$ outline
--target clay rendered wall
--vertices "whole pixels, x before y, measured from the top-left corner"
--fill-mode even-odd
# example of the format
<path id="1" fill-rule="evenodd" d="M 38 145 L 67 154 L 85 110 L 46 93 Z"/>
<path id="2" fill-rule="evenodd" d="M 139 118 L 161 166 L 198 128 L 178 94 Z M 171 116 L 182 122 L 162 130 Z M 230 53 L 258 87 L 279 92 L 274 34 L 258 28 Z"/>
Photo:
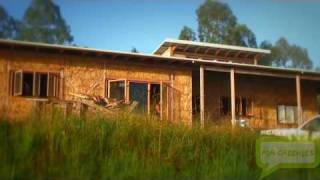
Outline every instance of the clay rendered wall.
<path id="1" fill-rule="evenodd" d="M 164 65 L 153 65 L 146 63 L 142 64 L 117 62 L 108 59 L 77 55 L 69 55 L 58 53 L 24 52 L 15 50 L 15 52 L 7 53 L 0 58 L 0 81 L 6 81 L 5 85 L 9 85 L 9 70 L 24 70 L 42 72 L 54 72 L 60 74 L 63 83 L 61 97 L 66 100 L 74 100 L 70 93 L 80 93 L 104 96 L 106 95 L 106 79 L 123 79 L 150 82 L 158 82 L 162 81 L 173 85 L 173 89 L 175 90 L 173 106 L 173 118 L 177 121 L 182 121 L 186 124 L 191 124 L 191 110 L 192 74 L 190 70 L 175 69 Z M 22 115 L 28 114 L 32 109 L 33 98 L 15 97 L 9 94 L 5 87 L 0 87 L 1 106 L 6 102 L 1 99 L 7 99 L 9 104 L 4 107 L 8 107 L 8 113 L 12 116 L 17 114 Z M 8 70 L 2 65 L 8 63 Z M 173 80 L 170 79 L 170 74 L 173 74 Z"/>
<path id="2" fill-rule="evenodd" d="M 22 117 L 27 116 L 32 110 L 34 99 L 30 98 L 15 96 L 12 95 L 12 89 L 10 92 L 8 88 L 9 84 L 9 77 L 10 71 L 21 70 L 27 71 L 46 72 L 59 72 L 61 68 L 61 58 L 57 55 L 45 56 L 41 54 L 30 52 L 22 52 L 24 53 L 9 51 L 4 53 L 2 57 L 5 61 L 6 65 L 5 71 L 3 75 L 0 79 L 4 82 L 5 88 L 1 89 L 0 92 L 1 94 L 5 94 L 2 99 L 0 103 L 6 107 L 6 113 L 8 113 L 9 118 Z"/>
<path id="3" fill-rule="evenodd" d="M 7 104 L 8 98 L 8 85 L 7 78 L 8 80 L 7 73 L 8 64 L 5 57 L 5 55 L 7 53 L 0 51 L 0 52 L 0 84 L 1 82 L 0 91 L 0 110 L 4 112 L 6 111 Z"/>
<path id="4" fill-rule="evenodd" d="M 178 121 L 182 121 L 186 124 L 191 125 L 191 113 L 192 109 L 191 105 L 192 79 L 192 74 L 190 70 L 177 70 L 164 67 L 159 67 L 144 65 L 131 65 L 120 63 L 111 63 L 99 60 L 93 62 L 91 58 L 83 59 L 79 59 L 75 57 L 67 61 L 66 61 L 64 74 L 65 82 L 65 99 L 70 100 L 75 99 L 67 93 L 69 92 L 76 93 L 85 93 L 104 96 L 106 91 L 105 79 L 124 79 L 130 81 L 140 81 L 154 83 L 158 83 L 162 81 L 171 85 L 170 74 L 173 74 L 173 87 L 174 91 L 173 114 L 173 120 Z"/>
<path id="5" fill-rule="evenodd" d="M 253 99 L 253 117 L 241 117 L 244 119 L 248 120 L 251 126 L 263 128 L 297 126 L 295 125 L 278 124 L 277 117 L 277 105 L 289 105 L 296 106 L 296 88 L 295 79 L 279 78 L 261 76 L 243 75 L 235 74 L 236 92 L 236 97 L 245 97 Z M 215 72 L 205 72 L 205 105 L 206 121 L 210 122 L 219 121 L 230 121 L 231 117 L 229 116 L 222 116 L 220 112 L 220 97 L 230 97 L 230 78 L 229 73 Z M 319 87 L 319 82 L 313 81 L 301 80 L 301 91 L 303 114 L 303 120 L 306 120 L 317 114 L 317 101 L 316 103 L 317 90 Z M 198 90 L 194 90 L 194 94 L 198 94 Z M 195 85 L 198 82 L 194 82 Z"/>

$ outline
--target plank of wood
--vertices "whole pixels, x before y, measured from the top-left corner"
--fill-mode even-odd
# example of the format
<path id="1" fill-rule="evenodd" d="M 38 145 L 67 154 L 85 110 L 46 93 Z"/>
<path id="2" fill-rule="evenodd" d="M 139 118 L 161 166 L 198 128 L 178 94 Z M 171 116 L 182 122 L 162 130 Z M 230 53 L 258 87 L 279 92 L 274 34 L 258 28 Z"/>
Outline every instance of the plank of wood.
<path id="1" fill-rule="evenodd" d="M 202 129 L 204 126 L 204 117 L 205 119 L 204 114 L 204 67 L 202 66 L 200 66 L 200 122 Z"/>
<path id="2" fill-rule="evenodd" d="M 297 108 L 298 120 L 298 124 L 301 124 L 302 122 L 302 109 L 301 94 L 301 79 L 300 75 L 297 75 L 296 78 L 296 88 L 297 104 Z"/>
<path id="3" fill-rule="evenodd" d="M 89 96 L 81 94 L 73 93 L 69 93 L 69 95 L 79 98 L 84 99 L 89 99 Z"/>
<path id="4" fill-rule="evenodd" d="M 235 125 L 236 119 L 236 111 L 235 113 L 236 109 L 235 106 L 236 102 L 234 101 L 236 101 L 235 96 L 235 70 L 232 68 L 230 72 L 230 79 L 231 95 L 231 121 L 233 126 Z"/>

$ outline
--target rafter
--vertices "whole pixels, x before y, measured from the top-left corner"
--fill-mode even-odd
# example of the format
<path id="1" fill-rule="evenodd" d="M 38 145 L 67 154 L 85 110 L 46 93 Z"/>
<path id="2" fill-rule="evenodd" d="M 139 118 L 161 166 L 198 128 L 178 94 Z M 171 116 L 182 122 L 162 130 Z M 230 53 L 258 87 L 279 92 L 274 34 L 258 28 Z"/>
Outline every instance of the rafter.
<path id="1" fill-rule="evenodd" d="M 220 54 L 221 49 L 217 49 L 215 53 L 215 56 L 218 56 L 219 52 Z"/>
<path id="2" fill-rule="evenodd" d="M 208 53 L 210 50 L 210 48 L 206 49 L 208 50 L 205 50 L 204 54 L 208 54 Z"/>
<path id="3" fill-rule="evenodd" d="M 225 55 L 225 58 L 229 57 L 227 56 L 233 51 L 230 50 L 228 50 Z"/>
<path id="4" fill-rule="evenodd" d="M 235 54 L 234 58 L 238 58 L 241 54 L 243 52 L 239 51 Z"/>
<path id="5" fill-rule="evenodd" d="M 183 52 L 187 52 L 187 50 L 188 50 L 190 46 L 187 45 L 184 49 Z"/>
<path id="6" fill-rule="evenodd" d="M 198 52 L 201 48 L 200 47 L 196 47 L 195 51 L 194 52 L 196 55 Z"/>

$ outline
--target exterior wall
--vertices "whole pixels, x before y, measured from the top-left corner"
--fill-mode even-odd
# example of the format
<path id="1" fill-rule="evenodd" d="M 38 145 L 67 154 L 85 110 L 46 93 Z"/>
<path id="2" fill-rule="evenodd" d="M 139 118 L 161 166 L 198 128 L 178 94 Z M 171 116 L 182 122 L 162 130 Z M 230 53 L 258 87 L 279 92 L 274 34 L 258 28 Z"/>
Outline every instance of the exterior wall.
<path id="1" fill-rule="evenodd" d="M 289 105 L 296 106 L 296 88 L 295 79 L 278 78 L 261 76 L 243 75 L 235 74 L 236 92 L 236 97 L 243 97 L 252 98 L 253 102 L 253 116 L 249 117 L 242 117 L 240 118 L 248 120 L 251 127 L 265 128 L 282 127 L 293 127 L 297 125 L 293 125 L 280 124 L 277 120 L 277 105 Z M 224 116 L 220 115 L 220 97 L 230 97 L 230 73 L 214 72 L 205 72 L 205 102 L 206 122 L 220 122 L 231 121 L 231 116 Z M 301 91 L 303 115 L 303 120 L 307 120 L 317 114 L 317 103 L 316 98 L 317 94 L 317 90 L 320 86 L 319 82 L 302 80 L 301 83 Z M 193 77 L 198 80 L 197 72 Z M 199 90 L 195 90 L 194 93 L 199 94 Z M 195 86 L 199 82 L 194 82 Z"/>
<path id="2" fill-rule="evenodd" d="M 60 57 L 53 55 L 49 57 L 45 56 L 35 53 L 20 53 L 6 52 L 2 51 L 3 56 L 1 58 L 6 62 L 7 66 L 3 76 L 0 77 L 1 81 L 4 81 L 5 87 L 3 92 L 1 89 L 1 93 L 5 93 L 4 97 L 5 101 L 1 101 L 1 106 L 6 106 L 6 112 L 9 118 L 14 118 L 18 116 L 21 117 L 27 116 L 32 110 L 34 99 L 23 97 L 18 97 L 20 96 L 14 97 L 9 91 L 9 74 L 10 70 L 23 70 L 27 71 L 48 72 L 60 72 L 61 66 L 59 63 Z"/>
<path id="3" fill-rule="evenodd" d="M 0 52 L 0 84 L 1 82 L 0 91 L 0 111 L 6 112 L 4 111 L 6 111 L 8 96 L 8 91 L 7 74 L 7 62 L 5 58 L 4 57 L 4 52 Z M 2 115 L 4 114 L 0 114 L 0 116 Z"/>
<path id="4" fill-rule="evenodd" d="M 170 82 L 170 74 L 173 74 L 174 78 L 172 82 L 175 90 L 179 96 L 174 97 L 174 119 L 178 121 L 182 121 L 186 124 L 191 124 L 192 109 L 191 104 L 192 84 L 192 75 L 191 70 L 183 69 L 176 69 L 162 65 L 155 66 L 155 65 L 133 63 L 129 64 L 113 61 L 106 59 L 87 56 L 66 55 L 57 53 L 24 52 L 15 50 L 14 53 L 10 53 L 2 52 L 6 55 L 1 56 L 0 61 L 0 81 L 7 85 L 9 84 L 9 70 L 27 70 L 39 72 L 55 72 L 61 74 L 63 85 L 63 92 L 62 96 L 64 100 L 74 100 L 70 93 L 81 93 L 104 96 L 106 95 L 105 79 L 123 79 L 140 81 L 157 82 L 163 81 Z M 0 106 L 8 108 L 7 112 L 11 118 L 15 118 L 18 113 L 19 117 L 27 115 L 32 111 L 33 99 L 22 97 L 15 97 L 9 94 L 6 86 L 0 88 L 0 98 L 1 98 Z M 2 99 L 8 99 L 8 105 L 3 101 Z M 3 64 L 8 64 L 9 68 L 7 70 Z"/>

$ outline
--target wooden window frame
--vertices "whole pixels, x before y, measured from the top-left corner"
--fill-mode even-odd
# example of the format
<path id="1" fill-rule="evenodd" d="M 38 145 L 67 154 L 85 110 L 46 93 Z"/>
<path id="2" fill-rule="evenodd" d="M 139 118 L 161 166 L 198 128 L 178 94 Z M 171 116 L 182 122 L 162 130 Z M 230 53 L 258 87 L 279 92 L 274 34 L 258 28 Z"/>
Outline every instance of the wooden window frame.
<path id="1" fill-rule="evenodd" d="M 254 98 L 252 97 L 237 96 L 236 99 L 236 116 L 240 117 L 249 118 L 254 116 Z M 219 99 L 219 112 L 220 116 L 230 116 L 231 114 L 231 108 L 230 106 L 229 110 L 225 115 L 223 111 L 222 113 L 223 101 L 225 99 L 231 100 L 231 97 L 227 96 L 220 96 Z M 243 112 L 243 103 L 245 100 L 248 104 L 246 106 L 246 115 L 242 114 Z M 251 106 L 250 109 L 251 109 L 250 112 L 248 111 L 247 110 L 249 106 Z M 230 104 L 229 105 L 231 106 L 231 101 Z"/>
<path id="2" fill-rule="evenodd" d="M 150 98 L 150 83 L 146 81 L 141 81 L 131 80 L 127 80 L 127 88 L 128 86 L 127 90 L 128 98 L 127 97 L 128 101 L 126 102 L 130 102 L 131 101 L 130 98 L 130 83 L 145 84 L 147 85 L 147 112 L 149 115 L 150 106 L 149 108 L 150 101 L 149 96 Z"/>
<path id="3" fill-rule="evenodd" d="M 110 98 L 110 83 L 115 82 L 119 82 L 124 81 L 124 87 L 125 85 L 124 94 L 124 99 L 123 99 L 125 103 L 128 103 L 128 80 L 126 79 L 116 79 L 110 80 L 110 79 L 106 82 L 108 82 L 108 88 L 107 86 L 108 90 L 108 94 L 107 98 Z"/>
<path id="4" fill-rule="evenodd" d="M 297 106 L 295 105 L 291 105 L 279 104 L 276 106 L 277 118 L 277 122 L 278 124 L 289 125 L 297 125 L 298 123 L 297 108 Z M 287 121 L 286 119 L 287 115 L 287 109 L 288 107 L 295 108 L 294 115 L 294 122 L 291 122 L 293 123 Z M 279 106 L 284 106 L 285 120 L 285 122 L 281 122 L 279 118 Z"/>
<path id="5" fill-rule="evenodd" d="M 113 79 L 107 78 L 105 80 L 106 92 L 105 96 L 108 98 L 110 98 L 110 83 L 115 82 L 124 81 L 125 83 L 125 88 L 124 92 L 125 98 L 125 103 L 129 103 L 130 101 L 129 97 L 130 89 L 130 83 L 143 83 L 147 84 L 148 89 L 147 96 L 147 113 L 150 114 L 151 110 L 151 101 L 150 103 L 151 94 L 150 89 L 151 91 L 151 85 L 153 84 L 160 85 L 160 119 L 163 119 L 163 109 L 166 108 L 167 110 L 167 120 L 169 117 L 169 108 L 173 108 L 174 107 L 170 107 L 169 102 L 174 101 L 171 99 L 170 101 L 170 82 L 168 81 L 155 81 L 139 80 L 117 79 L 111 78 Z M 163 107 L 163 96 L 162 92 L 163 92 L 164 85 L 168 86 L 167 93 L 166 98 L 167 96 L 167 103 L 166 107 Z"/>
<path id="6" fill-rule="evenodd" d="M 17 96 L 29 98 L 39 98 L 43 99 L 54 98 L 59 98 L 60 78 L 59 73 L 55 72 L 36 71 L 24 70 L 10 70 L 10 80 L 10 85 L 12 93 L 9 93 L 13 96 Z M 23 83 L 24 73 L 28 73 L 33 74 L 33 79 L 32 96 L 23 96 Z M 46 97 L 41 97 L 39 96 L 40 86 L 40 80 L 37 80 L 39 74 L 47 74 L 47 79 L 48 77 L 47 84 L 47 92 Z M 53 95 L 51 96 L 49 96 L 49 77 L 53 77 Z M 17 78 L 16 78 L 19 73 L 21 74 L 20 86 L 20 90 L 16 92 L 16 84 Z"/>
<path id="7" fill-rule="evenodd" d="M 51 73 L 49 72 L 47 76 L 48 80 L 47 78 L 47 97 L 50 98 L 55 98 L 59 97 L 59 74 L 57 73 Z M 53 91 L 51 96 L 50 92 L 50 88 L 51 84 L 50 83 L 51 81 L 51 77 L 53 82 L 52 86 L 53 84 L 52 91 Z"/>
<path id="8" fill-rule="evenodd" d="M 14 95 L 17 96 L 28 98 L 33 98 L 34 96 L 34 90 L 35 86 L 34 88 L 35 82 L 35 73 L 34 71 L 26 70 L 18 70 L 18 72 L 22 72 L 21 91 L 22 92 L 21 95 Z M 23 95 L 23 88 L 24 74 L 32 74 L 33 76 L 32 80 L 33 78 L 32 87 L 33 85 L 32 90 L 32 94 L 31 96 L 27 96 Z"/>
<path id="9" fill-rule="evenodd" d="M 12 85 L 13 89 L 12 87 L 13 92 L 13 96 L 22 96 L 23 92 L 23 73 L 25 73 L 21 70 L 17 70 L 19 71 L 14 71 L 13 74 L 13 87 Z M 20 74 L 19 90 L 16 91 L 17 79 L 17 74 Z"/>

